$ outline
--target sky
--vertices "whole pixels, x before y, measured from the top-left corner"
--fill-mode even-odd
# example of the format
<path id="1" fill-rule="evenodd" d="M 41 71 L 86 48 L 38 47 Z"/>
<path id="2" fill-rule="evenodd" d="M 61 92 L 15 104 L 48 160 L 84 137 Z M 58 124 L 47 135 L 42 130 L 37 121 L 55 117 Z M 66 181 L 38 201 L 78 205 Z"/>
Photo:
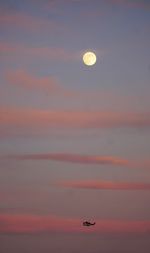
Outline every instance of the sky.
<path id="1" fill-rule="evenodd" d="M 7 253 L 114 253 L 150 253 L 150 98 L 150 1 L 141 0 L 0 0 L 0 253 Z M 97 63 L 92 66 L 86 66 L 81 58 L 86 51 L 93 51 L 97 57 Z M 95 226 L 84 228 L 82 224 L 85 220 L 96 222 Z"/>

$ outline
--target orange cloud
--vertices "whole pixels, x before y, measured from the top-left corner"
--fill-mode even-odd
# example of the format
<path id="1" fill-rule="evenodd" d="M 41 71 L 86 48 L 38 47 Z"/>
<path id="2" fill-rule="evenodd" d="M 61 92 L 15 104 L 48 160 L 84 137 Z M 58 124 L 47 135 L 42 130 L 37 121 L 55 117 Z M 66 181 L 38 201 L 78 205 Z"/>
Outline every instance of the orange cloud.
<path id="1" fill-rule="evenodd" d="M 61 182 L 57 184 L 56 185 L 68 188 L 73 188 L 86 189 L 90 189 L 107 190 L 150 190 L 150 184 L 146 183 L 141 183 L 125 182 L 121 182 L 103 181 L 88 180 L 86 181 L 67 181 Z"/>
<path id="2" fill-rule="evenodd" d="M 12 85 L 13 84 L 18 86 L 19 87 L 23 87 L 27 89 L 36 91 L 37 90 L 45 91 L 47 95 L 48 94 L 58 94 L 61 92 L 63 92 L 63 88 L 59 85 L 58 81 L 53 77 L 52 76 L 44 77 L 38 77 L 23 70 L 18 70 L 16 71 L 11 71 L 7 72 L 6 76 L 6 80 Z"/>
<path id="3" fill-rule="evenodd" d="M 150 113 L 129 113 L 111 112 L 105 111 L 107 112 L 93 111 L 67 111 L 61 110 L 63 111 L 46 110 L 26 109 L 8 108 L 0 108 L 0 126 L 14 126 L 21 127 L 25 128 L 33 126 L 37 129 L 50 128 L 48 127 L 67 128 L 78 128 L 82 129 L 91 128 L 121 128 L 125 127 L 136 128 L 150 127 Z"/>
<path id="4" fill-rule="evenodd" d="M 149 233 L 150 229 L 150 221 L 135 221 L 113 220 L 96 220 L 96 225 L 92 227 L 88 228 L 83 227 L 81 219 L 68 218 L 64 218 L 55 216 L 51 216 L 25 215 L 14 215 L 0 214 L 0 234 L 6 233 L 10 233 L 12 234 L 17 233 L 22 234 L 26 233 L 30 233 L 34 234 L 34 233 L 57 232 L 70 232 L 75 233 L 73 232 L 80 233 L 82 232 L 87 233 L 94 233 L 107 234 L 105 233 L 118 234 L 131 233 L 138 234 Z"/>
<path id="5" fill-rule="evenodd" d="M 128 161 L 117 157 L 105 156 L 99 156 L 81 155 L 76 154 L 58 153 L 55 153 L 51 154 L 33 154 L 27 155 L 13 156 L 14 158 L 19 159 L 25 159 L 41 160 L 51 160 L 65 162 L 85 164 L 100 164 L 107 165 L 124 166 L 128 164 Z"/>

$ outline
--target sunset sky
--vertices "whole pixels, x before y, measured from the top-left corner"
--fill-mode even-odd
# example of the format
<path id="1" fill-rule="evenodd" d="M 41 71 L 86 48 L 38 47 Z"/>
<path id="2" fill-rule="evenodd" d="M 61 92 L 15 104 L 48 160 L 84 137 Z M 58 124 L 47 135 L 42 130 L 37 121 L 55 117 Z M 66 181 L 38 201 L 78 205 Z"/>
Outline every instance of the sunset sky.
<path id="1" fill-rule="evenodd" d="M 136 0 L 0 0 L 0 253 L 150 253 L 150 248 L 150 0 Z M 97 57 L 97 61 L 95 65 L 89 67 L 84 64 L 82 58 L 85 51 L 93 51 Z M 86 220 L 97 223 L 92 227 L 83 227 L 82 222 Z"/>

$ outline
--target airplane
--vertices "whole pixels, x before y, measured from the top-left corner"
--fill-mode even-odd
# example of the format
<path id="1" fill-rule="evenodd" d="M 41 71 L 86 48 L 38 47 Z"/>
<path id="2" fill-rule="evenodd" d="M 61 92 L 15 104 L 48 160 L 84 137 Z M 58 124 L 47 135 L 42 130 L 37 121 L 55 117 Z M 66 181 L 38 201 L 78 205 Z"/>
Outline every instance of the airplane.
<path id="1" fill-rule="evenodd" d="M 96 224 L 95 222 L 93 223 L 86 221 L 84 223 L 83 221 L 83 226 L 92 226 Z"/>

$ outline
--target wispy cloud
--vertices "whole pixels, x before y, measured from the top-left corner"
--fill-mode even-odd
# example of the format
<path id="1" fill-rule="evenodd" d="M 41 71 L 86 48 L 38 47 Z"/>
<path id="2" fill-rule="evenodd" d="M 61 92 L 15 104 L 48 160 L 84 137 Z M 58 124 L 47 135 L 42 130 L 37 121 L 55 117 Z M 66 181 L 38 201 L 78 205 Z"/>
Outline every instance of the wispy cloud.
<path id="1" fill-rule="evenodd" d="M 39 92 L 43 92 L 47 95 L 67 97 L 68 99 L 73 97 L 76 98 L 79 96 L 79 92 L 73 90 L 68 88 L 65 88 L 56 77 L 52 76 L 39 76 L 36 74 L 31 73 L 26 70 L 22 69 L 17 69 L 13 71 L 10 70 L 5 72 L 4 76 L 5 80 L 12 86 L 13 85 L 17 86 L 19 88 L 23 88 L 30 91 Z"/>
<path id="2" fill-rule="evenodd" d="M 143 8 L 150 7 L 150 5 L 149 0 L 103 0 L 104 2 L 108 2 L 113 4 L 126 5 L 130 7 L 138 7 Z M 52 9 L 58 6 L 63 4 L 78 3 L 85 3 L 86 5 L 86 2 L 90 2 L 90 0 L 54 0 L 52 1 L 48 1 L 44 4 L 48 7 Z M 93 0 L 93 3 L 97 2 L 101 2 L 98 0 Z M 36 0 L 32 0 L 34 1 Z"/>
<path id="3" fill-rule="evenodd" d="M 56 183 L 56 187 L 57 186 L 68 188 L 88 189 L 105 190 L 150 190 L 150 184 L 146 183 L 136 182 L 138 183 L 128 182 L 117 182 L 109 181 L 87 180 L 85 181 L 65 181 Z"/>
<path id="4" fill-rule="evenodd" d="M 53 32 L 57 32 L 64 31 L 65 28 L 66 30 L 65 26 L 60 23 L 60 24 L 57 23 L 47 18 L 42 18 L 35 16 L 31 16 L 21 12 L 13 10 L 1 9 L 0 14 L 0 27 L 7 27 L 10 29 L 20 29 L 29 32 L 39 32 L 40 30 L 40 33 L 46 31 Z"/>
<path id="5" fill-rule="evenodd" d="M 17 70 L 15 71 L 7 71 L 6 76 L 5 74 L 6 79 L 11 85 L 15 85 L 19 87 L 22 87 L 31 91 L 32 90 L 35 92 L 39 90 L 39 91 L 43 91 L 50 95 L 57 95 L 65 93 L 65 89 L 63 89 L 63 88 L 56 79 L 52 76 L 39 77 L 33 74 L 31 74 L 24 70 Z"/>
<path id="6" fill-rule="evenodd" d="M 20 55 L 23 56 L 29 60 L 30 58 L 31 62 L 33 58 L 35 61 L 35 57 L 47 60 L 51 60 L 55 61 L 59 60 L 60 61 L 65 61 L 76 60 L 78 57 L 79 53 L 75 53 L 64 49 L 62 48 L 44 47 L 35 46 L 33 47 L 25 45 L 20 43 L 16 43 L 0 42 L 0 52 L 3 56 L 8 57 L 20 57 Z"/>
<path id="7" fill-rule="evenodd" d="M 107 2 L 117 5 L 121 5 L 132 8 L 143 8 L 147 10 L 150 10 L 150 4 L 149 0 L 107 0 Z"/>
<path id="8" fill-rule="evenodd" d="M 77 129 L 108 128 L 150 128 L 150 113 L 136 113 L 128 112 L 124 113 L 107 111 L 106 112 L 94 111 L 67 111 L 63 110 L 61 111 L 47 110 L 25 109 L 10 108 L 6 107 L 0 107 L 0 126 L 5 126 L 9 127 L 13 126 L 17 126 L 25 128 L 28 128 L 34 125 L 36 129 L 42 129 L 52 127 Z"/>
<path id="9" fill-rule="evenodd" d="M 33 154 L 16 156 L 12 156 L 10 157 L 15 159 L 22 160 L 52 160 L 57 161 L 74 163 L 85 164 L 96 164 L 109 165 L 120 166 L 124 166 L 128 164 L 128 161 L 124 159 L 118 157 L 104 156 L 100 156 L 84 155 L 61 153 L 56 153 L 50 154 L 50 153 L 48 154 Z"/>
<path id="10" fill-rule="evenodd" d="M 103 0 L 101 1 L 97 0 L 93 0 L 92 2 L 94 5 L 97 1 L 98 3 L 102 2 L 116 5 L 120 5 L 131 8 L 143 8 L 147 10 L 149 10 L 150 6 L 150 4 L 149 0 Z M 86 6 L 87 2 L 90 2 L 90 0 L 54 0 L 52 1 L 47 1 L 42 3 L 43 6 L 45 6 L 51 10 L 55 10 L 56 11 L 60 6 L 66 4 L 64 5 L 73 4 L 79 4 L 84 3 Z M 32 0 L 33 4 L 35 1 L 36 0 Z"/>
<path id="11" fill-rule="evenodd" d="M 79 227 L 78 222 L 78 221 L 71 219 L 60 218 L 55 216 L 46 216 L 26 215 L 0 215 L 0 233 L 38 233 L 43 232 L 66 231 L 74 231 L 78 230 L 77 227 Z"/>
<path id="12" fill-rule="evenodd" d="M 0 233 L 3 234 L 5 233 L 10 234 L 32 234 L 50 232 L 61 232 L 82 233 L 80 232 L 89 233 L 112 234 L 123 234 L 127 233 L 136 234 L 142 234 L 149 233 L 150 229 L 150 221 L 141 221 L 107 220 L 96 220 L 96 225 L 89 229 L 82 226 L 82 222 L 81 219 L 67 218 L 59 217 L 50 215 L 48 216 L 26 215 L 14 215 L 0 214 Z"/>
<path id="13" fill-rule="evenodd" d="M 97 165 L 101 165 L 110 166 L 108 165 L 115 166 L 124 167 L 130 169 L 150 169 L 150 160 L 148 159 L 140 159 L 135 160 L 131 159 L 132 160 L 125 159 L 121 157 L 111 156 L 91 155 L 74 154 L 70 153 L 40 153 L 36 154 L 9 155 L 1 156 L 0 158 L 8 159 L 23 160 L 45 160 L 61 162 L 69 163 L 73 163 L 91 165 L 89 164 Z M 84 183 L 88 186 L 89 182 L 91 184 L 89 185 L 99 184 L 100 187 L 103 186 L 105 187 L 105 182 L 109 184 L 108 185 L 106 184 L 106 188 L 108 187 L 107 186 L 111 188 L 120 187 L 128 187 L 128 186 L 132 188 L 132 185 L 128 184 L 122 185 L 122 183 L 117 184 L 113 184 L 113 182 L 109 182 L 97 181 L 99 182 L 94 181 L 90 182 L 90 181 Z M 143 187 L 148 185 L 146 185 L 140 184 L 142 185 L 135 184 L 133 187 Z M 73 182 L 74 186 L 79 183 L 79 184 L 83 182 L 79 182 Z"/>

